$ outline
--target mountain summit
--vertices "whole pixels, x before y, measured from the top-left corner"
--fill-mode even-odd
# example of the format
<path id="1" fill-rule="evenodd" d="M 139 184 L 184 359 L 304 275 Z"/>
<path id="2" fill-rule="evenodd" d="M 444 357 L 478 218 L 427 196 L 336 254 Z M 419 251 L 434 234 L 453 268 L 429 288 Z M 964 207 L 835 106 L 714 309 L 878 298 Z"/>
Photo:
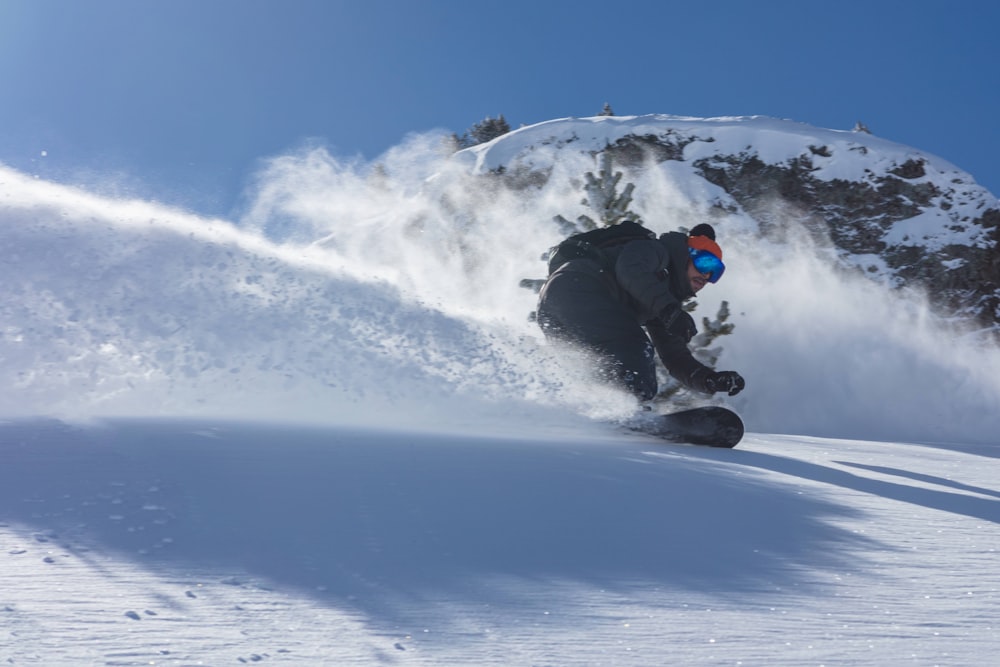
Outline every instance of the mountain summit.
<path id="1" fill-rule="evenodd" d="M 1000 238 L 1000 201 L 968 174 L 941 158 L 874 136 L 860 123 L 851 131 L 823 129 L 797 122 L 764 117 L 691 118 L 667 115 L 557 119 L 525 127 L 456 154 L 476 173 L 499 175 L 510 188 L 527 189 L 545 186 L 567 157 L 611 155 L 614 166 L 632 180 L 649 170 L 669 170 L 670 179 L 695 208 L 717 220 L 738 219 L 761 237 L 775 242 L 812 244 L 831 253 L 843 268 L 858 270 L 892 288 L 925 291 L 937 315 L 972 327 L 1000 333 L 1000 262 L 997 249 Z"/>

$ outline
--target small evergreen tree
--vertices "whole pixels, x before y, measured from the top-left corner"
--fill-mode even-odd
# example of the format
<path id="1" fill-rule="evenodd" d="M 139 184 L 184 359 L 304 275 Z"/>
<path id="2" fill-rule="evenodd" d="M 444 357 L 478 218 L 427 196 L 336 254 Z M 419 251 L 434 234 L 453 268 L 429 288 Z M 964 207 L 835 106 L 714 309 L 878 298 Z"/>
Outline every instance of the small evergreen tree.
<path id="1" fill-rule="evenodd" d="M 598 116 L 613 116 L 615 115 L 609 103 L 606 102 L 603 107 L 601 112 Z"/>
<path id="2" fill-rule="evenodd" d="M 576 233 L 595 229 L 599 226 L 611 226 L 627 219 L 642 224 L 641 216 L 629 209 L 635 184 L 629 183 L 621 194 L 618 193 L 618 186 L 623 176 L 622 172 L 613 172 L 612 159 L 608 153 L 602 153 L 598 158 L 599 171 L 597 176 L 592 172 L 585 172 L 585 196 L 580 203 L 591 208 L 597 215 L 599 223 L 587 215 L 579 215 L 575 223 L 558 214 L 552 218 L 562 235 L 567 237 Z M 546 279 L 533 279 L 527 278 L 520 281 L 520 286 L 538 293 Z M 535 316 L 533 311 L 528 318 L 533 321 Z M 548 253 L 542 255 L 542 259 L 547 261 Z"/>
<path id="3" fill-rule="evenodd" d="M 600 223 L 605 226 L 610 226 L 618 223 L 625 219 L 630 219 L 641 223 L 640 216 L 629 210 L 635 185 L 629 182 L 621 194 L 618 194 L 617 187 L 623 175 L 622 172 L 614 172 L 612 166 L 612 158 L 609 153 L 605 152 L 599 156 L 599 167 L 598 178 L 591 171 L 585 174 L 586 183 L 584 189 L 588 196 L 582 202 L 598 213 Z"/>
<path id="4" fill-rule="evenodd" d="M 587 215 L 578 216 L 576 224 L 570 222 L 560 215 L 555 216 L 554 220 L 560 227 L 560 231 L 567 235 L 581 231 L 587 231 L 602 226 L 610 226 L 628 219 L 642 224 L 641 215 L 629 209 L 635 184 L 628 183 L 621 194 L 617 192 L 623 173 L 613 171 L 611 154 L 601 153 L 598 159 L 598 174 L 586 172 L 584 190 L 586 195 L 580 203 L 591 208 L 597 215 L 597 221 Z"/>
<path id="5" fill-rule="evenodd" d="M 510 132 L 510 126 L 501 113 L 497 118 L 487 117 L 483 120 L 475 124 L 462 135 L 452 134 L 452 140 L 458 150 L 485 143 Z"/>
<path id="6" fill-rule="evenodd" d="M 510 132 L 510 127 L 502 113 L 496 118 L 487 117 L 479 123 L 475 124 L 470 130 L 470 134 L 477 144 L 485 143 L 505 134 Z"/>

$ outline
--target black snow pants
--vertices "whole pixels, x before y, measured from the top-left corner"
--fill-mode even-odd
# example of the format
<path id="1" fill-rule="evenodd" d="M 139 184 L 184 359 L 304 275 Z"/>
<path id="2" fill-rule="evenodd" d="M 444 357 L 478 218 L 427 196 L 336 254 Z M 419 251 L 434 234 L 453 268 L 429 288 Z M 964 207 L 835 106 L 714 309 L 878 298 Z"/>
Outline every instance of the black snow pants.
<path id="1" fill-rule="evenodd" d="M 657 383 L 654 348 L 642 325 L 637 322 L 636 316 L 618 296 L 616 288 L 598 264 L 589 260 L 575 260 L 564 265 L 552 274 L 540 292 L 537 320 L 547 338 L 582 347 L 595 355 L 598 361 L 598 377 L 622 387 L 644 400 L 652 399 L 657 393 Z"/>

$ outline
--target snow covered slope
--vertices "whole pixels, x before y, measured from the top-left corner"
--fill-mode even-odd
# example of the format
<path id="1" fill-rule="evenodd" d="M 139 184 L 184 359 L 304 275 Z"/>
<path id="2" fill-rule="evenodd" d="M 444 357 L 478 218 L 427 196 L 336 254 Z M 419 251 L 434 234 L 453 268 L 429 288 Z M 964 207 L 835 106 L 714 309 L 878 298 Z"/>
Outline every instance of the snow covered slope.
<path id="1" fill-rule="evenodd" d="M 82 427 L 42 421 L 0 423 L 0 661 L 18 665 L 485 665 L 986 665 L 1000 647 L 999 470 L 995 447 L 952 447 L 753 435 L 736 451 L 684 447 L 577 423 L 510 437 L 506 421 L 481 424 L 492 436 L 295 427 L 213 420 L 118 420 Z"/>

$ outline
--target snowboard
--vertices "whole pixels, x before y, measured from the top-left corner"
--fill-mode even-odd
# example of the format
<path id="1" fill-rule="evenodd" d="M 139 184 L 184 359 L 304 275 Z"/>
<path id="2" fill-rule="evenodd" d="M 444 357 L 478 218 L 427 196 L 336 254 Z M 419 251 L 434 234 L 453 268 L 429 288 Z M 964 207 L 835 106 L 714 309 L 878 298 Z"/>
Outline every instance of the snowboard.
<path id="1" fill-rule="evenodd" d="M 629 426 L 632 430 L 656 436 L 671 442 L 725 448 L 734 448 L 744 436 L 744 425 L 740 417 L 729 409 L 717 406 L 707 406 L 666 414 L 644 413 L 637 416 Z"/>

